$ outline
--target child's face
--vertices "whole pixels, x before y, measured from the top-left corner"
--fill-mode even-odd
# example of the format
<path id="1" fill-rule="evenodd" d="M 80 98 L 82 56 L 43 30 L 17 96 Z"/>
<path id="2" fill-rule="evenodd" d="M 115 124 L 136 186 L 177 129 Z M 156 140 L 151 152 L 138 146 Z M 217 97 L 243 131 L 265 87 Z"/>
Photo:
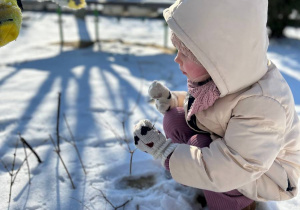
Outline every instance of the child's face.
<path id="1" fill-rule="evenodd" d="M 200 82 L 205 80 L 209 78 L 210 77 L 208 73 L 205 68 L 201 65 L 197 64 L 194 62 L 188 57 L 181 52 L 179 50 L 176 57 L 174 61 L 179 64 L 180 69 L 184 75 L 186 75 L 188 79 L 194 82 Z"/>

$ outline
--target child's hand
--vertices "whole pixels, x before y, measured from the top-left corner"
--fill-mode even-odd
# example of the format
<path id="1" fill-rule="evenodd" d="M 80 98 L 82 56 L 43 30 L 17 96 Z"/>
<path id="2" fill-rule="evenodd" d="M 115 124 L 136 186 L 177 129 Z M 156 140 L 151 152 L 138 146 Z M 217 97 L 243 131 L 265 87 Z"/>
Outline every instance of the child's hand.
<path id="1" fill-rule="evenodd" d="M 151 85 L 149 87 L 148 93 L 151 98 L 156 99 L 156 102 L 155 100 L 157 110 L 163 114 L 164 114 L 169 110 L 174 107 L 176 107 L 178 106 L 178 102 L 176 97 L 174 97 L 174 96 L 168 88 L 159 82 L 157 81 L 153 81 Z"/>
<path id="2" fill-rule="evenodd" d="M 161 159 L 164 166 L 164 162 L 169 155 L 174 151 L 177 145 L 178 144 L 175 144 L 171 143 L 171 139 L 167 140 L 165 136 L 159 131 L 155 128 L 149 120 L 142 120 L 135 126 L 134 133 L 134 139 L 136 147 L 142 151 L 146 152 L 152 155 L 155 159 Z"/>

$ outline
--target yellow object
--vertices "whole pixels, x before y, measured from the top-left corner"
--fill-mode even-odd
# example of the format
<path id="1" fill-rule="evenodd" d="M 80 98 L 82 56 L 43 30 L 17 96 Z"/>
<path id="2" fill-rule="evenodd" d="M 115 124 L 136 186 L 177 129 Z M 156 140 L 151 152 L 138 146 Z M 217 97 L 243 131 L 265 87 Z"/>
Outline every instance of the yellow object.
<path id="1" fill-rule="evenodd" d="M 85 0 L 79 0 L 79 3 L 75 2 L 75 0 L 69 0 L 68 3 L 68 7 L 72 9 L 80 9 L 85 7 L 86 5 L 86 4 Z"/>
<path id="2" fill-rule="evenodd" d="M 0 0 L 0 47 L 1 47 L 16 39 L 18 37 L 21 26 L 22 20 L 22 15 L 21 10 L 18 6 L 16 0 Z"/>

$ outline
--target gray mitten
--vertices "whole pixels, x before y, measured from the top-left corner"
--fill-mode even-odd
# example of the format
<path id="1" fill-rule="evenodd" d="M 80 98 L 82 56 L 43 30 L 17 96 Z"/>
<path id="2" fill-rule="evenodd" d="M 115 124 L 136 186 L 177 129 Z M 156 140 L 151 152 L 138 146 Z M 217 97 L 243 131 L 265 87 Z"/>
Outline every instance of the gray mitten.
<path id="1" fill-rule="evenodd" d="M 167 140 L 165 136 L 159 131 L 155 128 L 149 120 L 142 120 L 135 126 L 134 133 L 134 139 L 136 147 L 142 151 L 146 152 L 150 154 L 156 159 L 162 160 L 161 161 L 162 165 L 164 166 L 165 161 L 169 155 L 173 152 L 178 144 L 172 143 L 170 138 Z"/>
<path id="2" fill-rule="evenodd" d="M 151 98 L 156 99 L 156 102 L 155 100 L 157 110 L 163 114 L 164 114 L 170 109 L 178 106 L 178 102 L 177 97 L 173 95 L 171 91 L 165 86 L 159 82 L 157 81 L 153 81 L 151 85 L 149 87 L 148 93 Z"/>

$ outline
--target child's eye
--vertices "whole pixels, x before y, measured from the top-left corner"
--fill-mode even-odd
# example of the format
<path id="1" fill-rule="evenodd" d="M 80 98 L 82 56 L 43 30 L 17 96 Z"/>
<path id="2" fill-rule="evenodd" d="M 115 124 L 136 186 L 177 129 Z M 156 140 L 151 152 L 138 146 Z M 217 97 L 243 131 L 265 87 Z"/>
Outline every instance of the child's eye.
<path id="1" fill-rule="evenodd" d="M 185 54 L 180 51 L 180 52 L 183 57 L 187 57 Z"/>

